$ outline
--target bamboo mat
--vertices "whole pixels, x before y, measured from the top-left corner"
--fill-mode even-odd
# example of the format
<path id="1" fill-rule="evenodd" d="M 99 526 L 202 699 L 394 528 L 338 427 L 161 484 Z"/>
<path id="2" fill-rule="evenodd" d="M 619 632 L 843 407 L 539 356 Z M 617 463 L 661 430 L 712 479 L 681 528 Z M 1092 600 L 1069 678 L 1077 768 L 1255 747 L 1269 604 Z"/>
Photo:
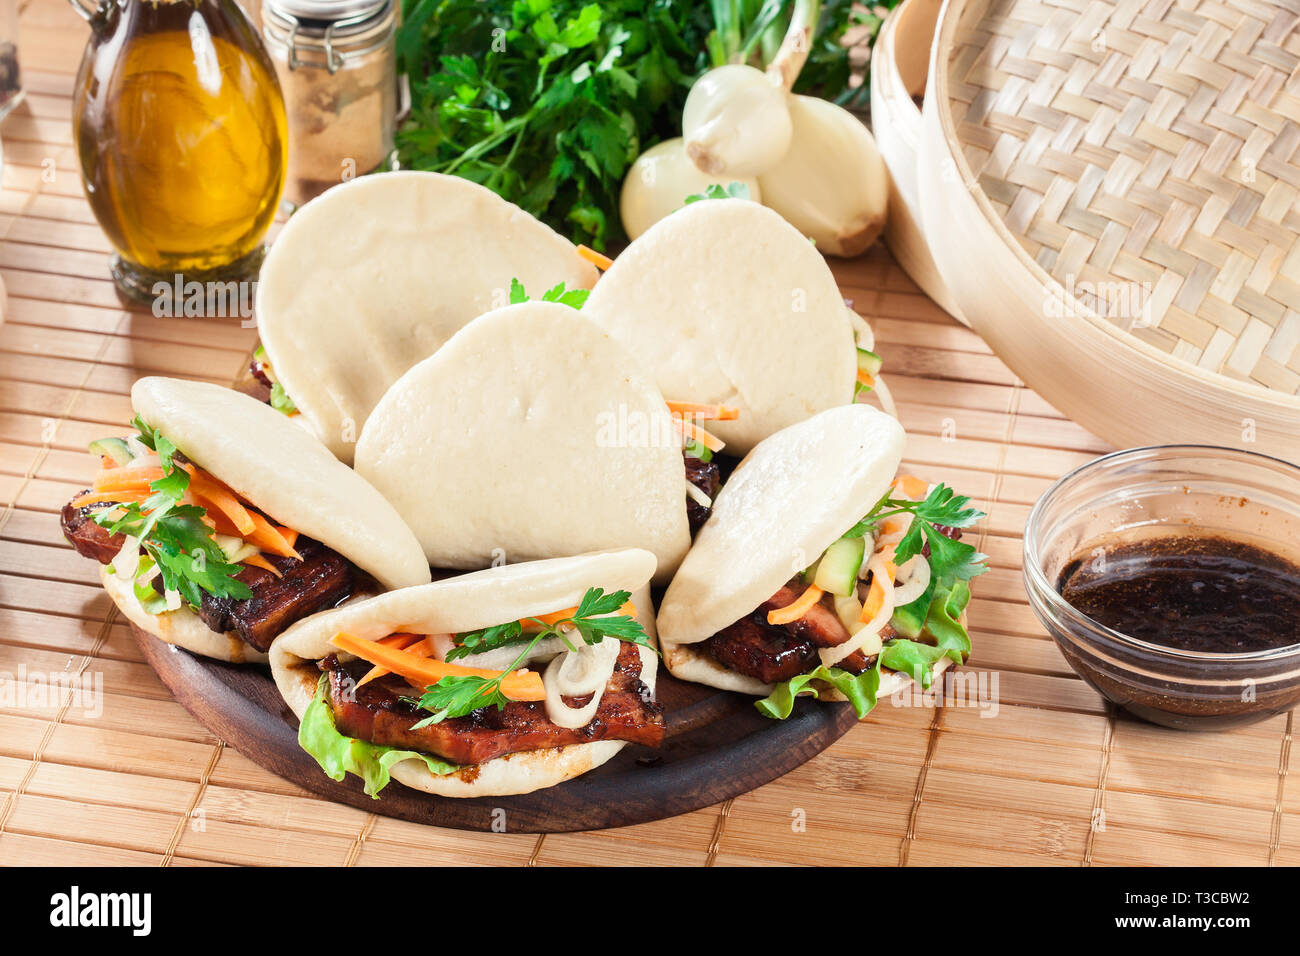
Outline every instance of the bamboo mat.
<path id="1" fill-rule="evenodd" d="M 992 571 L 978 580 L 970 613 L 975 651 L 969 670 L 996 685 L 996 717 L 971 707 L 893 707 L 888 702 L 820 757 L 759 791 L 687 816 L 621 830 L 566 835 L 474 834 L 420 826 L 321 801 L 261 770 L 194 722 L 142 661 L 124 623 L 98 585 L 96 569 L 61 540 L 56 512 L 94 471 L 85 443 L 130 419 L 129 384 L 142 373 L 162 373 L 229 382 L 245 367 L 256 333 L 231 321 L 169 320 L 122 308 L 107 274 L 107 246 L 81 194 L 69 122 L 71 86 L 87 28 L 62 0 L 29 0 L 22 13 L 22 57 L 29 96 L 2 127 L 6 163 L 0 200 L 0 270 L 9 290 L 9 314 L 0 332 L 0 742 L 0 862 L 36 864 L 767 864 L 1300 864 L 1300 788 L 1286 786 L 1293 715 L 1224 734 L 1187 736 L 1114 715 L 1069 669 L 1026 605 L 1020 574 L 1020 533 L 1032 501 L 1059 475 L 1108 448 L 1028 391 L 981 342 L 925 299 L 882 249 L 835 269 L 845 292 L 872 321 L 909 437 L 908 468 L 971 494 L 989 514 L 976 543 L 991 556 Z M 103 714 L 12 693 L 66 671 L 103 681 Z"/>

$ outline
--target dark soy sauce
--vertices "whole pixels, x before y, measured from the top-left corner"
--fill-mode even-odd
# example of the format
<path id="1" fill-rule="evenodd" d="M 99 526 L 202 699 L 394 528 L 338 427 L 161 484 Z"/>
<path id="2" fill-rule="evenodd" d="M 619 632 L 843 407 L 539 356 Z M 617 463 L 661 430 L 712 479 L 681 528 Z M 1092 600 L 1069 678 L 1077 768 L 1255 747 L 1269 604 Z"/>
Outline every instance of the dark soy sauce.
<path id="1" fill-rule="evenodd" d="M 1222 653 L 1248 653 L 1300 644 L 1300 567 L 1279 555 L 1244 542 L 1222 537 L 1189 535 L 1164 537 L 1118 544 L 1073 558 L 1062 571 L 1056 587 L 1063 599 L 1090 618 L 1132 638 L 1180 650 Z"/>

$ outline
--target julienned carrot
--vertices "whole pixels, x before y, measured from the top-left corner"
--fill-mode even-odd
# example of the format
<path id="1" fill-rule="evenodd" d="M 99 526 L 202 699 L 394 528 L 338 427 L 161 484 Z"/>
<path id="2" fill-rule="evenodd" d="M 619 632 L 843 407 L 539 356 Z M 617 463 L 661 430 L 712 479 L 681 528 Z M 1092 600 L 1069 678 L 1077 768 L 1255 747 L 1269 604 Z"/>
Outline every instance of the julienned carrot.
<path id="1" fill-rule="evenodd" d="M 258 553 L 249 556 L 243 559 L 242 563 L 266 570 L 273 574 L 277 578 L 282 578 L 282 573 L 262 555 Z"/>
<path id="2" fill-rule="evenodd" d="M 521 625 L 526 627 L 540 621 L 542 625 L 549 627 L 573 617 L 578 611 L 577 606 L 546 614 L 534 615 L 520 620 Z M 617 614 L 633 617 L 638 613 L 633 602 L 627 601 L 619 609 Z"/>
<path id="3" fill-rule="evenodd" d="M 405 632 L 398 632 L 379 639 L 376 643 L 417 654 L 426 658 L 428 654 L 419 649 L 426 645 L 431 649 L 431 642 L 427 637 L 422 639 L 420 635 Z M 387 668 L 376 665 L 355 685 L 359 687 L 373 680 L 391 673 Z"/>
<path id="4" fill-rule="evenodd" d="M 725 446 L 725 442 L 693 423 L 679 417 L 674 417 L 675 424 L 687 440 L 695 442 L 714 452 L 720 451 Z"/>
<path id="5" fill-rule="evenodd" d="M 907 497 L 914 500 L 924 500 L 928 493 L 929 483 L 912 475 L 901 475 L 896 477 L 891 486 L 900 490 Z"/>
<path id="6" fill-rule="evenodd" d="M 868 388 L 874 388 L 876 382 L 874 377 L 869 373 L 860 369 L 857 373 L 857 381 Z"/>
<path id="7" fill-rule="evenodd" d="M 711 404 L 687 402 L 667 401 L 667 405 L 671 413 L 695 420 L 715 420 L 728 421 L 737 419 L 739 415 L 738 408 L 726 406 L 721 404 Z"/>
<path id="8" fill-rule="evenodd" d="M 812 583 L 794 602 L 786 606 L 769 611 L 767 617 L 768 623 L 772 625 L 782 625 L 792 623 L 803 618 L 820 599 L 824 593 L 822 589 Z"/>
<path id="9" fill-rule="evenodd" d="M 90 492 L 80 496 L 71 502 L 74 507 L 79 508 L 94 504 L 105 503 L 125 503 L 129 502 L 138 503 L 147 500 L 151 493 L 147 491 L 139 492 L 118 491 L 109 493 L 100 493 Z"/>
<path id="10" fill-rule="evenodd" d="M 263 551 L 269 551 L 280 556 L 300 559 L 301 555 L 286 541 L 279 528 L 271 524 L 265 517 L 254 511 L 247 512 L 254 523 L 254 530 L 244 535 L 246 541 L 256 545 Z"/>
<path id="11" fill-rule="evenodd" d="M 425 658 L 342 632 L 332 639 L 333 645 L 371 663 L 386 667 L 392 672 L 424 686 L 435 684 L 445 676 L 473 676 L 491 680 L 500 677 L 500 692 L 511 700 L 536 701 L 545 700 L 545 691 L 540 673 L 522 670 L 509 673 L 466 667 L 432 658 Z"/>
<path id="12" fill-rule="evenodd" d="M 163 470 L 159 467 L 142 467 L 138 468 L 122 467 L 98 474 L 92 485 L 93 490 L 97 492 L 130 491 L 147 490 L 151 483 L 164 477 Z"/>
<path id="13" fill-rule="evenodd" d="M 884 566 L 888 576 L 888 585 L 882 579 L 882 575 L 873 574 L 869 592 L 860 614 L 860 620 L 866 622 L 873 620 L 883 607 L 885 599 L 885 586 L 892 587 L 897 571 L 896 565 L 887 561 Z"/>
<path id="14" fill-rule="evenodd" d="M 213 506 L 227 516 L 243 537 L 255 532 L 256 526 L 250 513 L 239 501 L 233 492 L 215 479 L 191 466 L 184 466 L 190 477 L 189 491 L 196 497 Z"/>
<path id="15" fill-rule="evenodd" d="M 584 245 L 577 246 L 578 255 L 590 262 L 603 272 L 611 268 L 613 264 L 613 260 L 606 256 Z"/>

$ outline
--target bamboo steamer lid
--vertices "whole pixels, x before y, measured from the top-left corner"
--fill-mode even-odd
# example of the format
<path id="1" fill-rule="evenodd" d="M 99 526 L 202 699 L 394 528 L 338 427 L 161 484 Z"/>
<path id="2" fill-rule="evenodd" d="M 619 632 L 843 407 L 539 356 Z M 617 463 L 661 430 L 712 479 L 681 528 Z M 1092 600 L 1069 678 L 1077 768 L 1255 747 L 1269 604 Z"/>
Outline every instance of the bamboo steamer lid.
<path id="1" fill-rule="evenodd" d="M 1300 461 L 1300 103 L 1289 79 L 1300 65 L 1299 16 L 1282 0 L 1253 2 L 1068 0 L 1051 5 L 1037 0 L 946 0 L 932 58 L 921 145 L 922 217 L 932 254 L 965 317 L 1022 379 L 1068 415 L 1112 443 L 1126 445 L 1191 440 L 1234 446 Z"/>
<path id="2" fill-rule="evenodd" d="M 935 265 L 919 222 L 921 216 L 917 164 L 922 128 L 921 110 L 916 101 L 925 93 L 932 41 L 942 0 L 905 0 L 889 14 L 879 32 L 870 60 L 871 126 L 878 148 L 890 174 L 889 209 L 883 238 L 897 262 L 922 290 L 953 317 L 966 324 Z"/>

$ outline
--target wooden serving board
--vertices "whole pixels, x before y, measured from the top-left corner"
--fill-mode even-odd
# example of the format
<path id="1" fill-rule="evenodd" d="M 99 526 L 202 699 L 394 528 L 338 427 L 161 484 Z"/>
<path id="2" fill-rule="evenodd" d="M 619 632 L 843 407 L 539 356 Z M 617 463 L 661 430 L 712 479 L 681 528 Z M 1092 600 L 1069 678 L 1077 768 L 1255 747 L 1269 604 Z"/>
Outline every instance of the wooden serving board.
<path id="1" fill-rule="evenodd" d="M 161 641 L 131 625 L 141 653 L 178 700 L 200 723 L 259 766 L 326 799 L 413 822 L 470 830 L 521 833 L 548 833 L 594 830 L 645 823 L 701 809 L 739 796 L 787 773 L 824 750 L 852 728 L 857 721 L 849 705 L 800 701 L 787 721 L 762 718 L 751 698 L 677 680 L 660 667 L 655 696 L 665 708 L 666 738 L 659 749 L 630 744 L 608 763 L 574 780 L 530 794 L 463 799 L 434 796 L 392 782 L 376 799 L 366 795 L 356 776 L 335 783 L 297 743 L 297 723 L 265 666 L 230 664 L 200 657 Z"/>

